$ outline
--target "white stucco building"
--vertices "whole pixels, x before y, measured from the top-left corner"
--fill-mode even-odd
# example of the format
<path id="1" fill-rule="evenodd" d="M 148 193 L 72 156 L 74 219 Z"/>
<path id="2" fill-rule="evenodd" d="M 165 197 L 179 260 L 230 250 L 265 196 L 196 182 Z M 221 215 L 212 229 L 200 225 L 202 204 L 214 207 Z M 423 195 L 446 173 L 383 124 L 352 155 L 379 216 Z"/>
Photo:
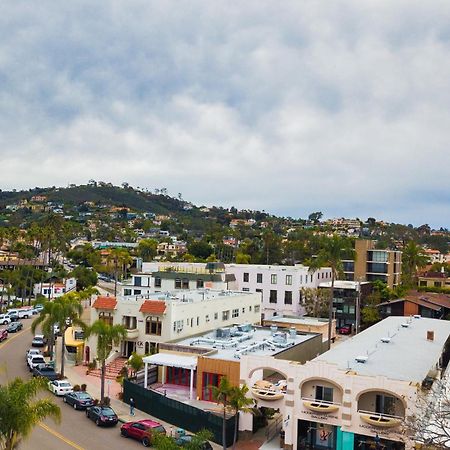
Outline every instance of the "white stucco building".
<path id="1" fill-rule="evenodd" d="M 449 359 L 450 322 L 435 319 L 398 317 L 389 317 L 303 365 L 291 361 L 256 355 L 242 356 L 240 363 L 240 379 L 250 387 L 249 395 L 258 399 L 258 405 L 279 409 L 282 414 L 286 449 L 304 449 L 363 450 L 374 449 L 398 450 L 413 448 L 414 443 L 408 438 L 404 428 L 405 419 L 414 413 L 419 395 L 428 395 L 431 384 L 442 377 Z M 275 373 L 287 382 L 284 396 L 267 396 L 266 400 L 261 399 L 261 388 L 254 390 L 267 378 Z M 241 432 L 251 430 L 252 420 L 251 415 L 242 415 L 239 423 Z"/>

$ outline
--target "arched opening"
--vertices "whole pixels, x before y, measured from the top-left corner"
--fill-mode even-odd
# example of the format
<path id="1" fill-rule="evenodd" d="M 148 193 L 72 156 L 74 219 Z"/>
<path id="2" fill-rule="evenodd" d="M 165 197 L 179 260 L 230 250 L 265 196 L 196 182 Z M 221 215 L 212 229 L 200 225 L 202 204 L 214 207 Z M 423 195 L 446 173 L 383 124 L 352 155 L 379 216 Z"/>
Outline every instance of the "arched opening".
<path id="1" fill-rule="evenodd" d="M 274 368 L 268 367 L 261 367 L 252 370 L 249 375 L 249 384 L 252 395 L 255 399 L 270 401 L 275 401 L 284 398 L 287 386 L 287 378 L 285 374 Z"/>
<path id="2" fill-rule="evenodd" d="M 304 379 L 300 386 L 301 395 L 304 406 L 313 411 L 318 412 L 328 413 L 337 411 L 341 405 L 343 396 L 343 388 L 330 379 L 315 377 L 314 378 Z"/>

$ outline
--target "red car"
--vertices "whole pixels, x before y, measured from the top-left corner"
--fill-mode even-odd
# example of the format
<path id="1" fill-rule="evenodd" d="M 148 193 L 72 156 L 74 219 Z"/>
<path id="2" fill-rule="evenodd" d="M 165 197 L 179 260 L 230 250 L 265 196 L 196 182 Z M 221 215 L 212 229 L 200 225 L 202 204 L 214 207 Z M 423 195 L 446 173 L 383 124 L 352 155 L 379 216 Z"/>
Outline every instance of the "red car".
<path id="1" fill-rule="evenodd" d="M 129 437 L 140 441 L 145 447 L 149 447 L 152 442 L 152 437 L 154 433 L 162 433 L 166 434 L 165 428 L 159 423 L 152 420 L 146 419 L 144 420 L 124 423 L 121 427 L 121 436 L 125 437 Z"/>
<path id="2" fill-rule="evenodd" d="M 2 329 L 1 331 L 0 329 L 0 342 L 6 339 L 7 339 L 8 335 L 8 331 L 6 329 Z"/>
<path id="3" fill-rule="evenodd" d="M 338 329 L 339 334 L 346 335 L 350 335 L 352 332 L 352 326 L 350 325 L 346 325 L 341 327 Z"/>

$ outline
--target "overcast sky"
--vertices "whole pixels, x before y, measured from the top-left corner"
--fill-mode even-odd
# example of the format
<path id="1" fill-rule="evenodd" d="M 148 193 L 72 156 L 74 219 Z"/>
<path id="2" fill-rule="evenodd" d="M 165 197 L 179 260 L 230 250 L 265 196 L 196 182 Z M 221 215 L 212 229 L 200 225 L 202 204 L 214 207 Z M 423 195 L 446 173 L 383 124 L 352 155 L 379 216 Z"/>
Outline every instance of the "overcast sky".
<path id="1" fill-rule="evenodd" d="M 72 2 L 3 0 L 0 18 L 0 189 L 85 183 L 90 179 L 150 188 L 166 187 L 170 193 L 200 204 L 265 210 L 280 215 L 303 217 L 316 210 L 323 211 L 325 217 L 374 217 L 396 222 L 450 227 L 450 2 L 429 0 L 277 1 L 162 0 L 76 1 Z"/>

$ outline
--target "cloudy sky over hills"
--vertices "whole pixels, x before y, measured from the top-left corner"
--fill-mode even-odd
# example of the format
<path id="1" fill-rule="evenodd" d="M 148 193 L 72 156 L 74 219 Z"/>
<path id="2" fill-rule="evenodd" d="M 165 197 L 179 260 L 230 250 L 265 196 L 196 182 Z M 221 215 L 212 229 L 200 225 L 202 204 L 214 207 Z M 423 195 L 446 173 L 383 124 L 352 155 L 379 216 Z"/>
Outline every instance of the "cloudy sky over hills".
<path id="1" fill-rule="evenodd" d="M 278 214 L 303 217 L 314 210 L 322 210 L 326 216 L 375 217 L 398 222 L 450 227 L 450 1 L 282 1 L 143 1 L 62 2 L 5 0 L 0 18 L 0 156 L 2 189 L 86 183 L 90 178 L 151 188 L 162 187 L 195 203 L 266 210 Z"/>

